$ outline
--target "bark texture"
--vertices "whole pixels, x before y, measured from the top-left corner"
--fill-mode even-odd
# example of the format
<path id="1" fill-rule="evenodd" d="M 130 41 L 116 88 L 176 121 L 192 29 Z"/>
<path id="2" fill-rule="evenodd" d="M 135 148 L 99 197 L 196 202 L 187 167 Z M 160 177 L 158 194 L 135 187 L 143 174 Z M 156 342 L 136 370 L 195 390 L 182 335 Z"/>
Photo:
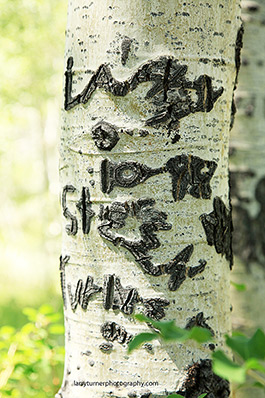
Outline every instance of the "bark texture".
<path id="1" fill-rule="evenodd" d="M 241 66 L 238 78 L 238 87 L 235 94 L 237 112 L 231 138 L 230 160 L 234 230 L 233 243 L 235 258 L 235 267 L 232 277 L 233 281 L 246 284 L 247 292 L 237 292 L 232 286 L 233 318 L 234 327 L 248 332 L 259 327 L 265 329 L 264 306 L 265 258 L 265 164 L 265 94 L 265 46 L 264 42 L 265 32 L 265 3 L 261 0 L 256 1 L 242 1 L 242 16 L 244 23 L 244 35 Z M 252 392 L 240 393 L 245 397 L 254 394 L 258 397 L 263 395 L 258 395 L 258 391 Z"/>
<path id="2" fill-rule="evenodd" d="M 132 314 L 142 312 L 154 319 L 175 319 L 180 327 L 202 323 L 213 331 L 219 346 L 223 345 L 223 336 L 230 328 L 229 270 L 232 265 L 231 234 L 232 230 L 228 188 L 228 138 L 232 94 L 236 72 L 236 43 L 240 9 L 238 1 L 206 1 L 146 0 L 92 1 L 76 0 L 69 2 L 65 66 L 65 94 L 61 143 L 61 160 L 62 204 L 64 219 L 63 253 L 60 264 L 61 279 L 65 308 L 66 344 L 65 376 L 58 397 L 135 397 L 164 396 L 175 391 L 191 398 L 208 391 L 212 398 L 229 396 L 228 384 L 214 379 L 208 359 L 212 346 L 198 347 L 194 344 L 183 345 L 151 343 L 127 356 L 126 345 L 135 334 L 148 330 L 148 326 L 135 321 Z M 111 385 L 77 386 L 79 381 L 100 382 L 127 382 L 119 387 Z"/>

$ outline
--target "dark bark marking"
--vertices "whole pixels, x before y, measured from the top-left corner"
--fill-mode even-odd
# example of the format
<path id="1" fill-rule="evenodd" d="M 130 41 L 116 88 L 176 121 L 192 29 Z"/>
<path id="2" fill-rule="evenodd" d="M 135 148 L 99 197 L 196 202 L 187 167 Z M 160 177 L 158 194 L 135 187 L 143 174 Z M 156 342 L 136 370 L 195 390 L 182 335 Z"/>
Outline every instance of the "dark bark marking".
<path id="1" fill-rule="evenodd" d="M 256 227 L 258 243 L 259 242 L 261 242 L 261 250 L 264 257 L 265 255 L 265 204 L 265 177 L 264 177 L 259 180 L 259 181 L 256 187 L 255 192 L 255 196 L 260 206 L 260 210 L 256 218 L 256 222 L 257 228 Z"/>
<path id="2" fill-rule="evenodd" d="M 101 164 L 101 187 L 103 193 L 110 193 L 115 186 L 126 188 L 130 188 L 144 182 L 151 177 L 157 175 L 167 172 L 171 173 L 172 181 L 172 194 L 175 201 L 183 199 L 187 192 L 195 198 L 210 199 L 211 195 L 210 181 L 217 167 L 216 162 L 212 161 L 204 160 L 196 156 L 188 155 L 180 155 L 169 159 L 163 167 L 153 169 L 141 163 L 130 161 L 117 163 L 104 159 Z M 207 171 L 203 171 L 206 167 Z"/>
<path id="3" fill-rule="evenodd" d="M 241 60 L 241 50 L 243 46 L 243 41 L 244 27 L 242 23 L 237 33 L 236 41 L 235 46 L 235 60 L 236 74 L 234 87 L 232 96 L 231 111 L 230 125 L 230 129 L 232 129 L 234 122 L 236 111 L 237 111 L 236 106 L 234 93 L 237 87 L 239 70 L 240 70 Z"/>
<path id="4" fill-rule="evenodd" d="M 210 181 L 218 165 L 213 161 L 204 160 L 196 156 L 180 155 L 170 159 L 166 164 L 166 170 L 169 171 L 172 177 L 172 191 L 174 200 L 182 200 L 185 196 L 187 192 L 195 198 L 210 199 L 211 195 Z M 205 167 L 208 171 L 202 171 Z"/>
<path id="5" fill-rule="evenodd" d="M 114 279 L 115 275 L 106 275 L 104 276 L 103 293 L 103 305 L 104 309 L 108 310 L 111 308 L 113 299 L 114 287 Z"/>
<path id="6" fill-rule="evenodd" d="M 162 172 L 163 172 L 163 168 L 156 169 L 152 169 L 145 165 L 141 164 L 137 162 L 129 161 L 116 163 L 112 162 L 107 159 L 104 159 L 101 164 L 101 187 L 103 193 L 110 193 L 115 186 L 127 188 L 133 187 L 145 181 L 149 178 Z"/>
<path id="7" fill-rule="evenodd" d="M 259 11 L 260 7 L 260 6 L 257 2 L 253 1 L 245 1 L 242 5 L 242 9 L 245 10 L 249 11 L 250 13 L 254 13 L 258 11 Z"/>
<path id="8" fill-rule="evenodd" d="M 115 275 L 105 275 L 104 279 L 103 296 L 103 304 L 105 309 L 108 310 L 111 308 L 114 310 L 119 309 L 125 314 L 129 315 L 133 313 L 134 308 L 134 304 L 138 302 L 140 298 L 138 293 L 136 289 L 130 286 L 123 288 L 120 281 L 120 278 Z"/>
<path id="9" fill-rule="evenodd" d="M 80 213 L 82 218 L 82 229 L 84 234 L 88 234 L 90 232 L 91 220 L 95 215 L 95 213 L 92 209 L 92 204 L 90 200 L 90 192 L 88 187 L 83 187 L 81 197 L 79 201 L 77 202 L 76 206 Z"/>
<path id="10" fill-rule="evenodd" d="M 145 347 L 146 351 L 148 351 L 149 353 L 153 353 L 153 345 L 149 343 L 145 343 L 143 346 L 144 349 Z"/>
<path id="11" fill-rule="evenodd" d="M 128 344 L 132 338 L 133 336 L 134 335 L 128 333 L 125 328 L 119 325 L 115 322 L 105 322 L 101 327 L 101 333 L 104 338 L 108 341 L 114 342 L 113 341 L 117 340 L 118 343 L 123 344 Z"/>
<path id="12" fill-rule="evenodd" d="M 246 96 L 237 95 L 235 104 L 237 109 L 242 109 L 246 117 L 253 117 L 254 115 L 255 110 L 256 106 L 256 96 L 254 93 L 253 95 L 245 97 Z"/>
<path id="13" fill-rule="evenodd" d="M 70 283 L 69 285 L 68 283 L 68 291 L 72 310 L 75 311 L 78 305 L 79 304 L 83 310 L 87 310 L 89 300 L 93 294 L 100 292 L 103 289 L 93 283 L 93 277 L 89 276 L 88 275 L 85 285 L 82 279 L 79 279 L 76 288 L 74 297 L 72 294 L 71 287 Z"/>
<path id="14" fill-rule="evenodd" d="M 120 139 L 120 134 L 125 133 L 131 136 L 135 135 L 134 129 L 130 129 L 116 126 L 108 122 L 102 120 L 92 127 L 92 137 L 98 149 L 106 151 L 111 151 L 117 144 Z M 140 137 L 146 137 L 150 133 L 144 129 L 136 129 L 136 131 Z"/>
<path id="15" fill-rule="evenodd" d="M 259 211 L 256 217 L 251 217 L 250 213 L 243 205 L 248 204 L 249 200 L 248 198 L 242 198 L 237 192 L 234 196 L 238 199 L 238 203 L 233 206 L 233 220 L 235 227 L 233 238 L 233 246 L 234 252 L 248 267 L 253 262 L 258 262 L 260 265 L 265 266 L 265 205 L 265 177 L 262 177 L 257 183 L 255 191 L 255 197 L 260 207 Z M 240 172 L 234 175 L 233 183 L 237 185 L 236 177 L 242 177 Z M 251 170 L 247 176 L 253 177 Z"/>
<path id="16" fill-rule="evenodd" d="M 170 261 L 168 263 L 155 265 L 151 260 L 152 256 L 148 254 L 149 251 L 160 247 L 160 242 L 155 232 L 170 230 L 173 226 L 167 222 L 167 214 L 154 208 L 155 200 L 151 199 L 140 199 L 130 204 L 119 202 L 113 202 L 110 206 L 102 207 L 101 214 L 101 218 L 102 222 L 98 229 L 100 236 L 117 246 L 124 247 L 132 254 L 136 261 L 141 267 L 145 273 L 154 276 L 160 276 L 164 274 L 169 274 L 170 278 L 168 284 L 169 290 L 174 291 L 178 289 L 187 277 L 192 278 L 205 269 L 206 264 L 206 260 L 200 260 L 198 266 L 194 267 L 188 267 L 186 266 L 193 252 L 193 245 L 188 245 Z M 111 231 L 117 229 L 124 227 L 128 216 L 137 218 L 142 223 L 139 228 L 141 236 L 140 240 L 130 240 Z"/>
<path id="17" fill-rule="evenodd" d="M 212 368 L 212 363 L 210 359 L 205 359 L 197 362 L 190 366 L 187 370 L 187 376 L 185 381 L 183 385 L 177 393 L 182 396 L 186 398 L 198 398 L 198 396 L 204 393 L 208 393 L 206 398 L 228 398 L 230 394 L 229 382 L 221 378 L 213 373 Z"/>
<path id="18" fill-rule="evenodd" d="M 101 344 L 100 345 L 99 347 L 101 351 L 105 353 L 109 353 L 111 352 L 113 348 L 113 344 L 109 342 L 105 342 Z"/>
<path id="19" fill-rule="evenodd" d="M 215 197 L 213 203 L 214 210 L 208 214 L 203 214 L 199 216 L 206 234 L 207 242 L 210 246 L 214 246 L 217 253 L 224 255 L 229 262 L 231 270 L 233 264 L 232 241 L 232 233 L 233 229 L 232 220 L 231 210 L 228 210 L 220 197 Z"/>
<path id="20" fill-rule="evenodd" d="M 179 65 L 177 60 L 167 56 L 163 56 L 155 60 L 150 60 L 140 66 L 134 74 L 127 80 L 120 82 L 113 77 L 110 67 L 106 64 L 100 65 L 98 69 L 92 76 L 82 92 L 72 98 L 73 69 L 73 57 L 68 57 L 65 75 L 65 102 L 64 106 L 67 111 L 81 103 L 86 104 L 89 100 L 94 92 L 98 88 L 110 93 L 115 96 L 125 96 L 136 88 L 139 84 L 150 81 L 154 83 L 152 88 L 146 93 L 146 99 L 152 99 L 156 109 L 155 114 L 150 118 L 146 120 L 146 124 L 151 126 L 168 122 L 169 128 L 178 127 L 180 119 L 187 116 L 192 113 L 201 112 L 210 112 L 216 101 L 223 93 L 223 86 L 215 91 L 212 86 L 212 78 L 206 75 L 201 75 L 193 82 L 184 78 L 188 68 L 186 65 Z M 197 101 L 193 100 L 190 91 L 195 91 L 197 97 Z M 127 51 L 121 54 L 125 61 Z M 125 48 L 128 49 L 128 40 Z"/>
<path id="21" fill-rule="evenodd" d="M 74 186 L 70 185 L 66 185 L 63 189 L 62 198 L 62 202 L 63 214 L 66 219 L 70 219 L 71 220 L 71 224 L 66 225 L 66 227 L 65 228 L 68 235 L 76 235 L 78 230 L 78 223 L 77 219 L 69 210 L 66 204 L 66 201 L 67 193 L 72 193 L 76 191 L 76 189 Z"/>
<path id="22" fill-rule="evenodd" d="M 161 319 L 165 316 L 164 307 L 168 306 L 171 303 L 169 301 L 161 298 L 151 298 L 145 299 L 140 296 L 136 288 L 129 286 L 124 287 L 121 285 L 120 278 L 115 275 L 108 274 L 104 276 L 103 289 L 93 283 L 93 277 L 88 276 L 85 287 L 82 279 L 79 279 L 76 288 L 74 297 L 71 291 L 71 284 L 68 285 L 68 289 L 72 310 L 75 311 L 79 303 L 83 309 L 86 310 L 88 306 L 88 302 L 91 296 L 96 293 L 102 292 L 103 298 L 103 306 L 105 310 L 113 309 L 114 310 L 119 310 L 127 315 L 131 315 L 134 310 L 134 305 L 137 303 L 142 303 L 145 308 L 144 313 L 151 318 L 156 319 Z"/>
<path id="23" fill-rule="evenodd" d="M 123 40 L 121 46 L 121 61 L 122 65 L 125 65 L 126 63 L 127 62 L 131 47 L 132 39 L 126 36 Z"/>
<path id="24" fill-rule="evenodd" d="M 60 268 L 59 266 L 60 274 L 60 280 L 62 295 L 63 300 L 64 308 L 67 309 L 66 294 L 65 276 L 65 266 L 68 262 L 70 260 L 70 256 L 64 256 L 64 258 L 61 254 L 60 259 Z"/>
<path id="25" fill-rule="evenodd" d="M 203 312 L 199 312 L 196 316 L 193 316 L 187 323 L 185 327 L 186 329 L 190 329 L 194 327 L 195 326 L 205 328 L 209 330 L 213 336 L 215 335 L 213 330 L 206 322 L 208 318 L 204 318 Z"/>
<path id="26" fill-rule="evenodd" d="M 249 203 L 250 199 L 246 196 L 242 196 L 239 191 L 239 187 L 238 182 L 241 180 L 245 180 L 248 178 L 252 178 L 256 175 L 255 174 L 251 169 L 248 169 L 244 170 L 229 170 L 230 191 L 231 197 L 236 200 L 240 202 Z M 230 146 L 231 154 L 230 152 L 229 156 L 233 156 L 234 152 L 236 149 Z"/>
<path id="27" fill-rule="evenodd" d="M 153 394 L 149 391 L 146 392 L 142 394 L 140 394 L 140 398 L 151 398 L 149 397 Z"/>
<path id="28" fill-rule="evenodd" d="M 170 291 L 174 291 L 178 289 L 183 283 L 187 277 L 192 278 L 198 274 L 203 272 L 206 266 L 207 262 L 204 260 L 199 259 L 199 265 L 194 267 L 187 267 L 187 264 L 189 261 L 195 247 L 191 244 L 185 247 L 172 261 L 165 265 L 165 273 L 170 274 L 170 277 L 168 282 L 168 286 Z"/>
<path id="29" fill-rule="evenodd" d="M 92 137 L 94 141 L 96 146 L 101 150 L 107 150 L 109 151 L 113 149 L 120 139 L 118 133 L 116 126 L 104 121 L 102 121 L 93 126 L 92 131 Z"/>
<path id="30" fill-rule="evenodd" d="M 168 306 L 170 303 L 168 300 L 159 298 L 150 298 L 148 299 L 143 299 L 143 304 L 145 308 L 144 313 L 147 317 L 157 320 L 159 320 L 165 317 L 165 314 L 164 307 Z"/>

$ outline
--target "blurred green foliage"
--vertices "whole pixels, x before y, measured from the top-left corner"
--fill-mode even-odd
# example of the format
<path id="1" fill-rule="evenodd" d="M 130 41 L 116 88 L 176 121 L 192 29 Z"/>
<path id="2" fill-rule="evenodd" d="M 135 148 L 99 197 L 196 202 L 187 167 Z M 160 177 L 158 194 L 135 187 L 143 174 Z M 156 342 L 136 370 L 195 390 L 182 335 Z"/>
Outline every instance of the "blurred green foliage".
<path id="1" fill-rule="evenodd" d="M 1 79 L 0 102 L 0 172 L 1 200 L 0 247 L 1 255 L 0 278 L 1 282 L 0 299 L 0 397 L 53 397 L 61 383 L 63 368 L 63 337 L 62 300 L 58 297 L 59 285 L 59 274 L 58 267 L 60 251 L 61 213 L 59 202 L 58 163 L 58 146 L 60 109 L 62 101 L 64 39 L 67 11 L 67 0 L 0 0 L 0 71 Z M 51 302 L 51 306 L 41 304 Z M 31 307 L 23 310 L 26 305 Z"/>
<path id="2" fill-rule="evenodd" d="M 63 337 L 64 329 L 62 318 L 62 311 L 56 312 L 54 308 L 49 305 L 43 305 L 38 309 L 27 307 L 23 309 L 23 313 L 26 317 L 27 321 L 21 328 L 17 329 L 11 326 L 3 326 L 0 330 L 0 398 L 17 397 L 15 398 L 34 397 L 42 398 L 49 397 L 53 397 L 58 390 L 61 383 L 64 357 Z"/>
<path id="3" fill-rule="evenodd" d="M 62 72 L 62 68 L 64 35 L 63 33 L 66 25 L 66 1 L 58 0 L 0 0 L 1 17 L 0 22 L 1 51 L 0 56 L 1 90 L 0 108 L 5 110 L 10 109 L 11 111 L 14 104 L 20 104 L 24 107 L 32 107 L 36 108 L 40 111 L 44 111 L 47 99 L 56 96 L 61 85 L 62 73 L 58 83 L 58 73 Z"/>
<path id="4" fill-rule="evenodd" d="M 59 285 L 58 270 L 57 264 L 60 252 L 61 213 L 59 203 L 58 162 L 58 152 L 60 108 L 62 101 L 63 67 L 65 32 L 67 12 L 67 2 L 63 0 L 0 0 L 0 43 L 1 47 L 0 60 L 1 87 L 0 94 L 0 170 L 1 202 L 0 245 L 1 257 L 0 278 L 2 282 L 0 292 L 0 303 L 7 304 L 12 297 L 28 300 L 29 290 L 45 290 Z"/>

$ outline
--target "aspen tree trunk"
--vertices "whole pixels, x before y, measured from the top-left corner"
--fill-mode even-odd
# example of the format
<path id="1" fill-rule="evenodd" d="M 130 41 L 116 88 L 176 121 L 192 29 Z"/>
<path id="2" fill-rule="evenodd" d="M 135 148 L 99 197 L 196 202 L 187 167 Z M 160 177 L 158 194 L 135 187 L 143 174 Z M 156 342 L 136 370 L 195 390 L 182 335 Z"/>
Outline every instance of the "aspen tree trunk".
<path id="1" fill-rule="evenodd" d="M 155 341 L 128 355 L 127 344 L 134 335 L 149 330 L 148 325 L 138 323 L 132 315 L 141 312 L 154 319 L 175 320 L 180 327 L 199 325 L 208 327 L 216 337 L 218 347 L 223 345 L 223 335 L 230 330 L 229 268 L 232 264 L 231 239 L 231 218 L 228 187 L 228 139 L 232 93 L 235 81 L 238 50 L 236 44 L 237 32 L 240 26 L 240 2 L 232 0 L 221 1 L 137 0 L 69 1 L 65 67 L 65 97 L 61 146 L 61 162 L 62 204 L 64 219 L 63 249 L 60 263 L 61 281 L 65 308 L 66 352 L 64 381 L 57 397 L 69 398 L 98 397 L 137 397 L 164 396 L 177 391 L 186 397 L 194 398 L 205 392 L 212 392 L 211 397 L 229 397 L 229 384 L 213 375 L 209 358 L 213 345 L 200 347 L 192 343 L 182 345 L 165 344 Z"/>
<path id="2" fill-rule="evenodd" d="M 259 327 L 265 329 L 264 304 L 265 297 L 264 293 L 265 273 L 265 130 L 265 5 L 263 0 L 257 1 L 242 1 L 244 28 L 244 43 L 242 51 L 242 63 L 239 75 L 236 97 L 237 113 L 231 139 L 231 173 L 234 231 L 234 248 L 236 264 L 232 279 L 239 283 L 246 283 L 247 292 L 236 292 L 233 288 L 233 322 L 236 328 L 248 329 Z"/>

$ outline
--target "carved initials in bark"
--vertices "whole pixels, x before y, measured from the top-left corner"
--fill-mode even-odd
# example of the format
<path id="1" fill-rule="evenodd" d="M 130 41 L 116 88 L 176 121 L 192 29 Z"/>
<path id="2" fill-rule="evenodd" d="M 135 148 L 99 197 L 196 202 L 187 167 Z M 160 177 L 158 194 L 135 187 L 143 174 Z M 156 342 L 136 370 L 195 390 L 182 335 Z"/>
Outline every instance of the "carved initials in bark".
<path id="1" fill-rule="evenodd" d="M 166 172 L 170 172 L 172 179 L 172 193 L 174 200 L 182 200 L 187 193 L 196 198 L 209 199 L 211 195 L 210 181 L 218 165 L 213 161 L 204 160 L 196 156 L 188 155 L 179 155 L 173 158 L 170 158 L 164 166 L 159 168 L 153 169 L 141 163 L 131 161 L 115 163 L 106 159 L 101 162 L 101 182 L 102 192 L 106 193 L 110 193 L 115 186 L 126 188 L 130 188 L 142 183 L 151 177 Z"/>
<path id="2" fill-rule="evenodd" d="M 81 196 L 80 200 L 76 204 L 76 206 L 79 211 L 81 215 L 82 221 L 82 230 L 84 234 L 88 234 L 90 230 L 91 219 L 94 217 L 95 213 L 91 208 L 90 193 L 88 187 L 83 187 Z M 66 231 L 68 235 L 76 235 L 78 230 L 78 221 L 76 217 L 70 212 L 66 204 L 66 196 L 68 192 L 72 193 L 76 191 L 75 187 L 71 185 L 67 185 L 63 188 L 62 201 L 63 214 L 66 218 L 71 220 L 71 224 L 66 226 Z"/>
<path id="3" fill-rule="evenodd" d="M 75 192 L 76 190 L 77 189 L 73 186 L 71 185 L 67 185 L 63 188 L 62 199 L 62 203 L 63 213 L 64 217 L 71 220 L 71 224 L 69 225 L 68 223 L 65 228 L 68 235 L 76 235 L 78 229 L 78 225 L 77 218 L 71 214 L 71 213 L 66 205 L 66 197 L 68 192 L 71 193 Z"/>
<path id="4" fill-rule="evenodd" d="M 120 282 L 120 278 L 115 275 L 105 275 L 104 281 L 103 294 L 103 304 L 105 309 L 109 310 L 110 308 L 115 309 L 120 309 L 123 313 L 128 314 L 132 314 L 134 308 L 134 304 L 139 301 L 139 297 L 138 293 L 136 289 L 129 286 L 125 288 L 123 288 Z"/>
<path id="5" fill-rule="evenodd" d="M 204 160 L 196 156 L 179 155 L 169 160 L 166 165 L 166 168 L 170 173 L 172 177 L 172 190 L 174 199 L 179 200 L 183 199 L 187 193 L 196 198 L 209 199 L 211 195 L 210 181 L 218 165 L 213 161 Z M 202 171 L 205 169 L 206 167 L 206 171 Z"/>
<path id="6" fill-rule="evenodd" d="M 233 228 L 232 221 L 231 210 L 227 210 L 223 202 L 220 197 L 215 197 L 213 203 L 214 210 L 210 213 L 201 215 L 200 218 L 206 234 L 207 239 L 207 243 L 211 246 L 215 245 L 216 252 L 224 255 L 230 264 L 231 269 L 233 264 L 232 243 L 232 232 Z"/>
<path id="7" fill-rule="evenodd" d="M 144 311 L 145 315 L 149 317 L 157 320 L 162 319 L 165 315 L 164 307 L 168 306 L 170 303 L 167 299 L 157 298 L 144 299 L 140 297 L 137 290 L 129 286 L 125 288 L 123 288 L 120 282 L 120 278 L 114 275 L 105 275 L 104 279 L 103 294 L 103 305 L 106 310 L 113 309 L 113 310 L 118 309 L 124 313 L 129 315 L 133 313 L 134 309 L 134 303 L 140 302 L 144 305 L 145 309 Z"/>
<path id="8" fill-rule="evenodd" d="M 92 76 L 82 92 L 72 98 L 73 69 L 73 57 L 69 57 L 67 61 L 67 68 L 65 74 L 65 110 L 70 110 L 80 103 L 84 104 L 88 102 L 94 92 L 98 88 L 110 93 L 115 96 L 125 96 L 130 92 L 137 88 L 138 84 L 151 81 L 153 85 L 146 95 L 146 99 L 153 98 L 153 102 L 156 107 L 156 113 L 150 118 L 145 121 L 147 125 L 155 125 L 167 122 L 170 129 L 177 127 L 180 119 L 196 112 L 210 112 L 216 101 L 224 91 L 222 87 L 214 91 L 212 85 L 212 78 L 206 75 L 202 75 L 192 82 L 185 78 L 188 67 L 185 65 L 179 65 L 177 60 L 171 58 L 166 56 L 162 56 L 156 60 L 150 60 L 145 63 L 127 80 L 120 82 L 113 77 L 110 67 L 106 64 L 100 65 L 97 71 Z M 196 100 L 192 95 L 194 92 Z"/>
<path id="9" fill-rule="evenodd" d="M 170 301 L 160 298 L 143 299 L 138 293 L 137 289 L 130 286 L 124 287 L 121 285 L 120 278 L 113 274 L 113 275 L 107 274 L 109 275 L 104 275 L 104 280 L 103 289 L 93 283 L 93 278 L 88 275 L 85 286 L 82 279 L 78 281 L 74 296 L 72 293 L 70 284 L 68 284 L 68 291 L 72 309 L 74 312 L 79 304 L 83 310 L 87 309 L 89 300 L 92 295 L 97 293 L 102 292 L 103 296 L 103 307 L 107 310 L 111 309 L 115 310 L 119 310 L 128 315 L 132 314 L 134 310 L 134 305 L 137 303 L 142 303 L 145 308 L 145 314 L 149 317 L 155 319 L 162 319 L 165 315 L 164 308 L 170 304 Z M 61 264 L 59 269 L 64 271 L 64 264 L 69 261 L 70 256 L 65 256 L 64 260 L 60 258 Z M 63 272 L 62 286 L 62 290 L 64 293 L 65 287 L 64 274 Z"/>
<path id="10" fill-rule="evenodd" d="M 80 212 L 82 219 L 82 229 L 84 234 L 88 234 L 90 230 L 91 220 L 94 217 L 95 213 L 91 208 L 90 194 L 89 189 L 88 187 L 83 187 L 82 190 L 82 194 L 80 199 L 77 203 L 76 206 Z"/>
<path id="11" fill-rule="evenodd" d="M 65 266 L 68 262 L 70 258 L 70 256 L 60 256 L 60 268 L 59 266 L 60 274 L 60 281 L 62 294 L 63 302 L 65 309 L 67 308 L 66 295 L 65 289 L 66 291 L 65 282 Z"/>
<path id="12" fill-rule="evenodd" d="M 152 298 L 148 299 L 144 299 L 142 300 L 143 304 L 145 307 L 144 314 L 148 317 L 157 320 L 159 320 L 166 316 L 165 315 L 164 307 L 168 306 L 170 303 L 168 300 L 159 298 Z"/>
<path id="13" fill-rule="evenodd" d="M 128 344 L 132 338 L 133 336 L 134 335 L 128 333 L 125 328 L 121 326 L 114 322 L 107 322 L 102 325 L 101 330 L 102 335 L 105 339 L 109 341 L 113 341 L 117 340 L 118 343 L 123 344 Z"/>
<path id="14" fill-rule="evenodd" d="M 72 310 L 75 311 L 78 305 L 79 304 L 83 310 L 87 310 L 89 300 L 93 294 L 100 292 L 103 289 L 93 283 L 93 278 L 90 276 L 88 276 L 85 285 L 82 279 L 79 279 L 76 288 L 74 297 L 71 291 L 71 286 L 72 285 L 68 284 L 68 291 Z"/>
<path id="15" fill-rule="evenodd" d="M 115 202 L 109 207 L 102 207 L 100 216 L 102 223 L 98 228 L 100 235 L 111 242 L 116 246 L 126 247 L 134 257 L 136 261 L 147 274 L 154 276 L 160 276 L 164 274 L 171 274 L 168 284 L 169 289 L 173 291 L 178 289 L 187 277 L 192 278 L 203 271 L 206 265 L 206 260 L 200 260 L 200 264 L 196 267 L 187 267 L 186 264 L 189 261 L 193 251 L 193 245 L 189 245 L 170 261 L 164 264 L 154 265 L 151 260 L 152 256 L 148 255 L 148 251 L 160 247 L 160 242 L 155 233 L 160 230 L 169 230 L 173 226 L 166 222 L 167 216 L 165 213 L 154 209 L 155 201 L 152 199 L 140 199 L 130 205 L 127 203 Z M 126 219 L 129 215 L 136 218 L 142 222 L 139 228 L 142 239 L 132 241 L 112 232 L 112 229 L 118 229 L 125 226 Z"/>

